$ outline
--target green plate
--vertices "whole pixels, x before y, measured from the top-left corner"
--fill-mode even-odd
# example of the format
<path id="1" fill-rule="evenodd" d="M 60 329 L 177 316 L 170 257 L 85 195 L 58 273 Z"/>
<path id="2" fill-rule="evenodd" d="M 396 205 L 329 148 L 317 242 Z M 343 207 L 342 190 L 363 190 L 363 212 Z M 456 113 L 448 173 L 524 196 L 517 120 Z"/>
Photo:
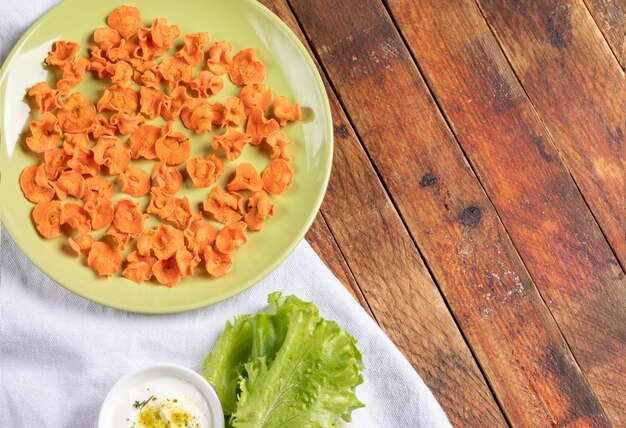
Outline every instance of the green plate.
<path id="1" fill-rule="evenodd" d="M 150 313 L 169 313 L 196 309 L 228 298 L 255 284 L 279 265 L 301 240 L 311 224 L 320 206 L 329 178 L 332 160 L 333 136 L 330 109 L 322 81 L 312 60 L 301 43 L 282 21 L 257 2 L 249 0 L 176 0 L 102 1 L 66 0 L 41 17 L 19 41 L 7 59 L 0 73 L 0 212 L 2 220 L 10 234 L 27 256 L 52 279 L 80 296 L 101 304 L 128 311 Z M 176 287 L 170 288 L 152 283 L 136 284 L 118 275 L 107 279 L 97 277 L 81 258 L 69 254 L 64 236 L 49 240 L 42 239 L 36 231 L 31 219 L 32 204 L 23 197 L 17 179 L 26 166 L 40 162 L 41 156 L 29 152 L 24 143 L 30 120 L 40 116 L 31 111 L 25 93 L 34 83 L 51 78 L 42 63 L 54 41 L 64 39 L 80 42 L 80 55 L 86 56 L 92 30 L 106 25 L 106 16 L 120 4 L 132 4 L 140 9 L 146 26 L 159 16 L 180 27 L 182 34 L 209 31 L 211 42 L 226 39 L 232 43 L 234 52 L 252 46 L 267 67 L 267 83 L 276 95 L 285 95 L 303 105 L 303 121 L 282 128 L 293 140 L 290 150 L 295 177 L 292 187 L 274 199 L 277 210 L 261 232 L 248 232 L 249 242 L 234 255 L 234 267 L 229 277 L 211 279 L 200 265 L 193 277 L 184 278 Z M 247 146 L 240 160 L 226 163 L 227 171 L 216 184 L 224 186 L 239 162 L 252 162 L 260 172 L 269 162 L 267 154 L 255 147 Z M 191 131 L 184 129 L 178 119 L 176 127 L 192 137 L 192 155 L 210 153 L 211 133 L 192 135 Z M 95 80 L 88 71 L 88 77 L 75 89 L 94 100 L 103 89 L 105 83 Z M 194 189 L 186 182 L 181 195 L 187 196 L 194 207 L 208 195 L 209 189 Z M 237 94 L 235 87 L 225 78 L 226 88 L 210 101 L 223 100 L 226 96 Z M 150 161 L 134 162 L 149 172 L 154 164 Z M 138 198 L 142 208 L 147 206 L 148 198 Z M 120 193 L 116 184 L 116 198 L 131 196 Z M 158 223 L 152 217 L 146 226 L 153 226 Z"/>

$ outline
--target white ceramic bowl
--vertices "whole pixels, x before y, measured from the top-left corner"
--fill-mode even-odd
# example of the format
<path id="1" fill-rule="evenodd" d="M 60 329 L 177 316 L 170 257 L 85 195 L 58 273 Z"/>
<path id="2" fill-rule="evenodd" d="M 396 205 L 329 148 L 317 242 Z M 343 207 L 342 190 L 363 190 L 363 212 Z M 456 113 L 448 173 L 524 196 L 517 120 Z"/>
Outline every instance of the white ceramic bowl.
<path id="1" fill-rule="evenodd" d="M 163 363 L 150 366 L 137 370 L 126 375 L 116 382 L 107 395 L 101 407 L 98 422 L 98 428 L 114 428 L 113 418 L 118 401 L 123 394 L 127 394 L 129 388 L 135 380 L 151 377 L 171 376 L 186 381 L 195 386 L 205 400 L 210 413 L 209 421 L 212 428 L 224 428 L 224 420 L 223 411 L 218 396 L 210 384 L 201 376 L 197 373 L 185 367 L 174 364 Z"/>

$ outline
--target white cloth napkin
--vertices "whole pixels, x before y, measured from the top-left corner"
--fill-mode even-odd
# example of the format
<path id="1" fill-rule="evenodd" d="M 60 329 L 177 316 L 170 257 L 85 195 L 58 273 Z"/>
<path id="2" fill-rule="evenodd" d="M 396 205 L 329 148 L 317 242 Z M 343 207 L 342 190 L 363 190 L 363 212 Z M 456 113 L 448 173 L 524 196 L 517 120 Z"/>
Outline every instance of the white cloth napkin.
<path id="1" fill-rule="evenodd" d="M 429 390 L 407 360 L 321 261 L 305 241 L 269 276 L 248 290 L 224 302 L 196 311 L 170 315 L 145 315 L 122 312 L 87 301 L 64 289 L 38 270 L 19 249 L 3 227 L 0 248 L 0 427 L 95 427 L 101 403 L 111 386 L 125 373 L 156 362 L 173 362 L 200 371 L 201 362 L 223 330 L 225 322 L 238 314 L 255 313 L 265 308 L 268 294 L 276 290 L 315 302 L 324 317 L 334 320 L 357 338 L 365 363 L 364 383 L 357 388 L 357 394 L 367 407 L 354 411 L 352 427 L 431 427 L 450 426 L 446 416 Z M 54 0 L 1 0 L 0 5 L 0 62 L 4 61 L 14 43 L 36 18 L 58 1 Z"/>

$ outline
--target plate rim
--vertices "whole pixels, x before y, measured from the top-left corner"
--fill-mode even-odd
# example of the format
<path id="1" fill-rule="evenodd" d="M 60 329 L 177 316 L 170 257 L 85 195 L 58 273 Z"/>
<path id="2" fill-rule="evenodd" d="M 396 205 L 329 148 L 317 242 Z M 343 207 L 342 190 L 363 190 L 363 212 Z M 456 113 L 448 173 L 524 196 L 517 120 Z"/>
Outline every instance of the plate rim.
<path id="1" fill-rule="evenodd" d="M 280 266 L 302 241 L 312 225 L 320 209 L 327 190 L 333 166 L 334 148 L 334 131 L 332 113 L 328 95 L 322 77 L 315 61 L 304 44 L 287 24 L 263 4 L 256 0 L 243 0 L 266 16 L 285 32 L 290 39 L 295 42 L 298 49 L 303 55 L 313 75 L 321 94 L 322 102 L 325 107 L 324 113 L 327 130 L 325 141 L 329 149 L 324 164 L 328 166 L 322 180 L 321 190 L 314 202 L 313 208 L 305 220 L 304 225 L 292 241 L 270 265 L 260 271 L 250 279 L 238 286 L 231 289 L 219 296 L 189 303 L 163 307 L 137 307 L 131 304 L 107 302 L 103 299 L 88 295 L 79 289 L 75 289 L 64 284 L 48 272 L 46 268 L 31 258 L 20 242 L 14 238 L 12 231 L 14 226 L 11 221 L 6 221 L 8 212 L 7 204 L 2 201 L 2 177 L 0 173 L 0 226 L 4 226 L 13 241 L 24 255 L 44 274 L 59 286 L 91 302 L 118 310 L 134 313 L 149 314 L 169 314 L 186 312 L 201 309 L 226 300 L 241 293 L 257 284 Z M 62 5 L 81 0 L 62 0 L 42 14 L 24 33 L 13 46 L 0 69 L 0 82 L 6 78 L 7 69 L 14 56 L 33 33 Z M 0 150 L 2 150 L 2 132 L 0 132 Z"/>

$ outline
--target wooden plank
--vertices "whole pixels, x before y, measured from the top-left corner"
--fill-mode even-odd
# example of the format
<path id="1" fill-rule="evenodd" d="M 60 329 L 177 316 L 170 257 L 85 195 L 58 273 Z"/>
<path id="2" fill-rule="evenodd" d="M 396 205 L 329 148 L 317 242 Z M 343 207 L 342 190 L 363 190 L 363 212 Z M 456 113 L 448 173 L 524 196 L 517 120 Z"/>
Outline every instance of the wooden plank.
<path id="1" fill-rule="evenodd" d="M 346 262 L 344 257 L 333 236 L 321 212 L 316 217 L 311 227 L 306 235 L 306 239 L 318 255 L 344 286 L 355 298 L 369 315 L 375 319 L 366 300 Z"/>
<path id="2" fill-rule="evenodd" d="M 626 314 L 623 303 L 626 299 L 626 283 L 624 275 L 555 148 L 551 138 L 516 78 L 473 0 L 462 0 L 446 5 L 434 0 L 390 0 L 389 6 L 431 87 L 466 153 L 476 170 L 524 262 L 556 319 L 576 358 L 613 423 L 623 425 L 623 399 L 626 389 L 623 373 L 626 363 Z M 604 104 L 596 104 L 596 115 L 603 116 Z M 507 24 L 521 39 L 523 29 Z M 530 22 L 532 16 L 519 17 L 519 22 Z M 535 79 L 544 81 L 547 77 L 537 74 Z M 501 9 L 493 2 L 488 9 Z M 528 62 L 535 61 L 529 52 Z M 544 97 L 559 95 L 545 93 Z"/>
<path id="3" fill-rule="evenodd" d="M 386 11 L 379 2 L 328 2 L 321 0 L 292 0 L 291 4 L 322 63 L 352 121 L 429 265 L 509 420 L 514 424 L 524 426 L 575 423 L 608 425 L 606 416 L 571 354 L 557 326 L 524 267 L 486 194 L 473 174 L 451 132 L 447 127 Z M 385 239 L 395 240 L 394 234 L 384 233 Z M 435 42 L 428 47 L 436 52 L 439 48 Z"/>
<path id="4" fill-rule="evenodd" d="M 552 136 L 555 144 L 618 258 L 623 269 L 626 268 L 625 217 L 624 142 L 624 74 L 581 0 L 519 0 L 514 7 L 503 8 L 499 0 L 479 0 L 478 2 L 527 94 Z"/>
<path id="5" fill-rule="evenodd" d="M 626 13 L 626 0 L 584 0 L 586 5 L 622 68 L 626 67 L 625 34 L 625 21 L 624 17 Z"/>
<path id="6" fill-rule="evenodd" d="M 484 378 L 420 256 L 409 234 L 385 191 L 331 88 L 327 85 L 335 130 L 335 153 L 333 171 L 322 211 L 381 327 L 407 357 L 429 387 L 454 425 L 461 426 L 505 426 L 506 422 Z M 267 5 L 291 27 L 306 45 L 306 40 L 302 35 L 288 5 L 282 0 L 263 0 Z"/>

